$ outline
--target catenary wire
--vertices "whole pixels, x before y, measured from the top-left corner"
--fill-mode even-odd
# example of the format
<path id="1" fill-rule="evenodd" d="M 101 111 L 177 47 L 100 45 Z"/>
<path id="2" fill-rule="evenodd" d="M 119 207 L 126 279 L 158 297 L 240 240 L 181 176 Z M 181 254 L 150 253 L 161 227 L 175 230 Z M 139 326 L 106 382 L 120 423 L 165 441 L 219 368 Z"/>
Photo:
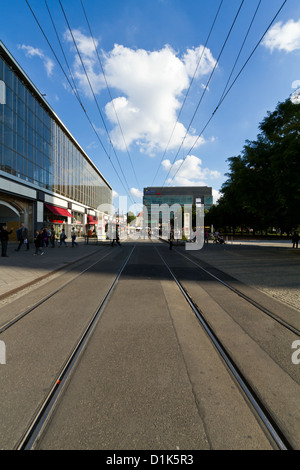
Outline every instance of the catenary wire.
<path id="1" fill-rule="evenodd" d="M 55 52 L 48 38 L 36 16 L 31 6 L 30 5 L 28 0 L 25 0 L 35 20 L 50 48 L 55 58 L 63 73 L 73 92 L 80 105 L 94 132 L 105 154 L 109 160 L 111 165 L 112 165 L 113 169 L 125 190 L 127 193 L 127 191 L 121 178 L 113 162 L 102 141 L 99 135 L 86 110 L 83 105 L 82 101 L 73 86 L 60 61 Z"/>
<path id="2" fill-rule="evenodd" d="M 172 182 L 185 161 L 187 157 L 191 152 L 206 129 L 216 113 L 220 106 L 228 95 L 234 85 L 243 71 L 250 60 L 259 46 L 264 37 L 267 33 L 276 19 L 287 2 L 287 0 L 285 0 L 280 7 L 273 18 L 265 31 L 259 40 L 249 56 L 231 84 L 225 93 L 224 92 L 217 106 L 213 112 L 209 119 L 196 139 L 194 143 L 182 161 L 180 165 L 172 177 Z"/>
<path id="3" fill-rule="evenodd" d="M 223 0 L 221 0 L 217 12 L 215 16 L 211 27 L 201 54 L 197 64 L 192 78 L 186 93 L 175 123 L 169 139 L 166 147 L 163 154 L 157 170 L 153 180 L 152 185 L 152 187 L 157 176 L 159 169 L 167 151 L 175 130 L 176 126 L 177 125 L 182 111 L 189 93 L 202 59 L 207 46 L 209 40 L 213 30 L 220 11 L 223 3 Z"/>
<path id="4" fill-rule="evenodd" d="M 166 176 L 163 187 L 165 183 L 174 164 L 176 160 L 186 138 L 188 134 L 190 128 L 202 101 L 205 94 L 208 88 L 210 82 L 216 69 L 220 59 L 222 55 L 229 38 L 240 12 L 245 0 L 242 0 L 234 19 L 229 30 L 229 31 L 223 44 L 220 52 L 207 82 L 204 88 L 203 92 L 194 112 L 181 143 L 171 165 L 167 175 Z"/>
<path id="5" fill-rule="evenodd" d="M 80 96 L 78 92 L 74 78 L 70 67 L 66 56 L 61 42 L 55 25 L 53 18 L 48 5 L 47 0 L 44 0 L 54 29 L 58 42 L 60 46 L 61 51 L 65 60 L 67 67 L 69 73 L 73 84 L 73 90 L 77 98 L 83 107 L 82 100 L 81 102 Z"/>
<path id="6" fill-rule="evenodd" d="M 93 96 L 95 102 L 102 121 L 104 127 L 108 137 L 111 146 L 113 150 L 118 163 L 125 182 L 127 186 L 128 194 L 130 194 L 130 190 L 129 187 L 127 180 L 118 157 L 114 146 L 112 142 L 102 113 L 97 99 L 92 85 L 83 60 L 81 54 L 79 50 L 74 36 L 68 20 L 65 11 L 61 2 L 61 0 L 58 1 L 60 5 L 67 24 L 68 28 L 74 44 L 79 58 L 86 77 Z M 130 195 L 131 199 L 135 205 L 135 202 Z"/>
<path id="7" fill-rule="evenodd" d="M 107 80 L 104 69 L 98 50 L 91 28 L 90 23 L 87 16 L 86 11 L 83 4 L 83 1 L 81 0 L 81 4 L 91 36 L 97 56 L 103 75 L 106 85 L 111 101 L 120 130 L 127 153 L 137 184 L 139 189 L 141 189 L 141 186 L 138 180 L 135 169 L 133 165 L 131 156 L 129 152 L 128 148 L 124 135 L 123 131 L 118 115 L 117 110 L 116 110 L 109 86 Z"/>

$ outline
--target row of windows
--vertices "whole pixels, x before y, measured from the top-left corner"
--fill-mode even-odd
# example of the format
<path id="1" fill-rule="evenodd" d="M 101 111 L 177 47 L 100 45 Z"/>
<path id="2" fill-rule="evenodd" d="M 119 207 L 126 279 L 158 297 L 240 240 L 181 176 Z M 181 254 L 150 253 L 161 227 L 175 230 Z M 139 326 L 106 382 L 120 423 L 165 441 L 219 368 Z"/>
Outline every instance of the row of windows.
<path id="1" fill-rule="evenodd" d="M 29 90 L 25 87 L 23 83 L 19 78 L 4 61 L 5 60 L 0 60 L 0 80 L 4 81 L 6 85 L 6 101 L 9 106 L 17 111 L 18 107 L 17 102 L 21 107 L 26 105 L 29 109 L 39 120 L 50 128 L 51 124 L 51 119 L 49 115 L 46 111 L 36 100 Z M 14 94 L 13 96 L 12 91 Z"/>
<path id="2" fill-rule="evenodd" d="M 0 145 L 0 170 L 24 180 L 74 200 L 91 206 L 96 208 L 99 205 L 99 201 L 109 202 L 109 188 L 102 186 L 95 186 L 92 181 L 86 184 L 75 184 L 71 182 L 75 179 L 79 179 L 79 174 L 77 178 L 70 178 L 70 182 L 66 180 L 66 176 L 64 173 L 61 179 L 57 171 L 53 177 L 53 172 L 49 171 L 49 168 L 38 166 L 10 149 Z"/>
<path id="3" fill-rule="evenodd" d="M 111 203 L 111 190 L 65 133 L 33 97 L 23 84 L 2 59 L 0 59 L 0 79 L 6 83 L 6 105 L 0 105 L 0 169 L 15 176 L 79 202 L 96 208 L 100 203 Z"/>
<path id="4" fill-rule="evenodd" d="M 145 196 L 144 199 L 144 203 L 145 205 L 158 204 L 158 205 L 165 204 L 169 205 L 178 204 L 182 205 L 187 204 L 192 204 L 193 200 L 192 196 L 160 196 L 154 195 L 156 196 Z"/>

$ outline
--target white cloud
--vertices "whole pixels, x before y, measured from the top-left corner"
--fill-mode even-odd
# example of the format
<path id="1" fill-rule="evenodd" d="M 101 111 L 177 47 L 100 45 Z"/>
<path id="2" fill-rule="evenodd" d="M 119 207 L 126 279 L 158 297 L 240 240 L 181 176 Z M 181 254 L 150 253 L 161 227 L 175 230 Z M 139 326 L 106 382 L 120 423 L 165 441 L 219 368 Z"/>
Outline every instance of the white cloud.
<path id="1" fill-rule="evenodd" d="M 31 57 L 37 56 L 42 59 L 48 76 L 51 76 L 55 65 L 52 59 L 48 57 L 44 54 L 42 50 L 33 47 L 29 45 L 27 46 L 23 44 L 24 45 L 18 45 L 18 48 L 25 51 L 25 55 L 28 57 L 33 58 Z"/>
<path id="2" fill-rule="evenodd" d="M 79 30 L 73 30 L 72 33 L 81 57 L 78 56 L 76 48 L 74 44 L 72 36 L 68 29 L 64 35 L 65 40 L 71 44 L 73 52 L 75 56 L 74 69 L 74 76 L 78 82 L 78 86 L 85 95 L 91 98 L 93 97 L 92 88 L 94 93 L 97 94 L 102 90 L 105 84 L 104 78 L 98 60 L 93 40 L 91 37 L 86 36 Z M 81 59 L 84 65 L 86 72 L 85 72 L 82 66 Z M 95 44 L 98 48 L 98 42 L 95 38 Z M 88 80 L 86 74 L 86 73 L 88 76 Z"/>
<path id="3" fill-rule="evenodd" d="M 172 165 L 169 160 L 164 160 L 162 163 L 163 168 L 168 171 L 170 176 L 165 183 L 170 184 L 176 186 L 203 186 L 207 185 L 207 180 L 215 179 L 220 177 L 222 175 L 217 171 L 206 168 L 202 168 L 202 161 L 197 157 L 192 155 L 188 155 L 183 162 L 183 160 L 178 160 Z"/>
<path id="4" fill-rule="evenodd" d="M 292 19 L 283 24 L 282 22 L 276 23 L 269 31 L 265 37 L 262 43 L 265 47 L 270 49 L 272 53 L 274 49 L 283 50 L 287 52 L 292 52 L 300 49 L 300 20 L 296 21 Z"/>
<path id="5" fill-rule="evenodd" d="M 185 136 L 183 148 L 190 148 L 195 142 L 194 130 L 186 135 L 186 129 L 180 121 L 176 123 L 177 113 L 181 105 L 182 94 L 188 87 L 192 73 L 194 73 L 201 48 L 188 51 L 181 60 L 171 48 L 167 46 L 160 50 L 151 52 L 140 49 L 134 50 L 116 44 L 113 50 L 105 56 L 105 72 L 109 86 L 121 91 L 121 96 L 108 103 L 105 108 L 107 117 L 115 126 L 111 134 L 115 146 L 120 149 L 125 150 L 124 141 L 116 120 L 115 109 L 128 145 L 135 141 L 141 152 L 152 154 L 165 149 L 169 143 L 169 149 L 180 146 Z M 203 65 L 198 68 L 197 76 L 208 72 L 216 64 L 208 50 L 204 55 L 205 60 Z M 197 143 L 197 147 L 204 142 L 203 137 Z M 168 142 L 173 131 L 172 142 Z"/>
<path id="6" fill-rule="evenodd" d="M 189 148 L 195 144 L 195 130 L 191 129 L 187 136 L 185 126 L 179 121 L 176 125 L 177 115 L 180 108 L 184 92 L 188 87 L 198 65 L 197 72 L 194 78 L 200 78 L 211 71 L 216 63 L 210 51 L 202 46 L 187 50 L 181 57 L 168 45 L 157 51 L 148 51 L 141 49 L 132 49 L 116 44 L 112 50 L 106 53 L 102 52 L 101 62 L 105 72 L 105 76 L 110 88 L 117 97 L 106 104 L 105 109 L 106 116 L 112 125 L 111 138 L 117 149 L 124 150 L 133 143 L 137 145 L 141 153 L 152 155 L 165 149 L 168 145 L 168 149 L 177 148 L 181 143 L 186 135 L 182 148 Z M 92 40 L 76 29 L 73 34 L 85 65 L 91 84 L 96 95 L 106 86 Z M 74 62 L 75 74 L 81 88 L 87 96 L 92 96 L 90 88 L 80 62 L 78 55 Z M 65 40 L 74 42 L 69 33 L 65 33 Z M 204 139 L 200 138 L 197 142 L 197 147 L 204 143 Z M 168 142 L 173 131 L 173 136 L 170 143 Z M 122 133 L 118 122 L 121 122 Z"/>
<path id="7" fill-rule="evenodd" d="M 132 187 L 131 189 L 130 187 L 130 194 L 135 197 L 138 198 L 142 198 L 143 196 L 143 192 L 139 190 L 136 188 Z"/>
<path id="8" fill-rule="evenodd" d="M 219 198 L 220 198 L 222 194 L 221 195 L 220 191 L 213 189 L 212 188 L 213 204 L 216 204 L 217 203 Z"/>

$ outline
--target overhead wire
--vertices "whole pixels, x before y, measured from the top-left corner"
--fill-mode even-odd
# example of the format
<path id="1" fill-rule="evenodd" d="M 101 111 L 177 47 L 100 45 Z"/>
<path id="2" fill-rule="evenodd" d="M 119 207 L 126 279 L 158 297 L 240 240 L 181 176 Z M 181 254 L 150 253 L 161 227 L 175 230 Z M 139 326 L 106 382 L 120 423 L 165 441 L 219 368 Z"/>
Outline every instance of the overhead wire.
<path id="1" fill-rule="evenodd" d="M 175 177 L 185 161 L 187 157 L 193 149 L 213 118 L 215 114 L 227 96 L 243 71 L 252 57 L 259 46 L 263 39 L 282 10 L 287 2 L 287 0 L 284 0 L 282 4 L 269 24 L 252 51 L 238 73 L 226 92 L 225 90 L 228 86 L 228 81 L 222 95 L 217 106 L 214 110 L 212 114 L 203 128 L 201 132 L 196 139 L 193 145 L 188 152 L 178 168 L 172 177 L 171 182 Z M 260 1 L 258 7 L 261 3 Z M 255 16 L 257 12 L 256 9 Z"/>
<path id="2" fill-rule="evenodd" d="M 136 203 L 132 198 L 126 177 L 123 170 L 119 159 L 112 141 L 106 124 L 102 113 L 97 99 L 92 85 L 83 60 L 81 54 L 79 50 L 74 36 L 68 20 L 65 11 L 61 2 L 61 0 L 58 1 L 60 5 L 68 27 L 70 33 L 77 52 L 79 58 L 86 77 L 90 88 L 99 113 L 104 127 L 108 137 L 111 147 L 112 148 L 118 163 L 125 182 L 127 186 L 128 193 L 134 204 Z"/>
<path id="3" fill-rule="evenodd" d="M 124 144 L 134 175 L 139 189 L 141 189 L 141 186 L 138 180 L 136 173 L 128 147 L 126 142 L 121 124 L 119 118 L 110 89 L 108 83 L 103 65 L 100 57 L 96 43 L 94 37 L 87 15 L 86 11 L 83 4 L 83 1 L 81 0 L 81 4 L 90 33 L 94 46 L 97 56 L 107 88 L 115 114 L 117 121 L 123 140 Z"/>
<path id="4" fill-rule="evenodd" d="M 225 40 L 219 53 L 218 57 L 215 62 L 215 64 L 212 70 L 208 80 L 204 88 L 203 92 L 194 112 L 189 124 L 186 130 L 185 135 L 173 160 L 173 162 L 170 168 L 166 177 L 163 185 L 164 185 L 173 166 L 176 160 L 186 138 L 190 128 L 202 101 L 205 94 L 208 88 L 210 82 L 216 69 L 230 36 L 238 17 L 245 0 L 242 0 L 239 7 Z"/>
<path id="5" fill-rule="evenodd" d="M 25 0 L 29 9 L 31 12 L 39 28 L 43 35 L 55 58 L 59 66 L 65 77 L 73 92 L 81 107 L 99 142 L 104 152 L 113 168 L 113 169 L 125 190 L 127 191 L 121 178 L 113 162 L 102 141 L 96 128 L 95 127 L 86 110 L 79 95 L 78 91 L 72 84 L 61 63 L 50 42 L 38 19 L 33 10 L 28 0 Z"/>
<path id="6" fill-rule="evenodd" d="M 216 13 L 211 27 L 209 32 L 202 50 L 202 52 L 197 63 L 194 73 L 190 82 L 186 93 L 179 112 L 168 142 L 163 154 L 157 170 L 152 183 L 152 187 L 155 180 L 162 162 L 169 147 L 172 138 L 176 127 L 178 123 L 180 116 L 186 101 L 191 88 L 195 78 L 197 72 L 201 62 L 208 43 L 218 17 L 224 0 L 221 0 Z"/>
<path id="7" fill-rule="evenodd" d="M 54 29 L 58 42 L 67 66 L 68 71 L 70 75 L 73 85 L 72 87 L 74 92 L 82 107 L 83 107 L 82 101 L 81 101 L 79 93 L 77 89 L 75 81 L 70 67 L 66 56 L 61 42 L 51 13 L 48 5 L 47 0 L 44 0 Z"/>

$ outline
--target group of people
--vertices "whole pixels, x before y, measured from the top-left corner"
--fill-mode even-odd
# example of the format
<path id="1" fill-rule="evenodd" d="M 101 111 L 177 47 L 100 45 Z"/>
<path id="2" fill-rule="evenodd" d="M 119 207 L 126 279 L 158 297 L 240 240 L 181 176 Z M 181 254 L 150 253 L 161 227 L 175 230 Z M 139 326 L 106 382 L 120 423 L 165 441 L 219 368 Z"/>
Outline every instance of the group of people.
<path id="1" fill-rule="evenodd" d="M 44 227 L 39 230 L 36 230 L 34 238 L 35 251 L 34 255 L 43 255 L 45 247 L 49 248 L 49 243 L 52 248 L 56 247 L 55 246 L 56 236 L 54 226 L 51 226 L 51 228 Z M 29 235 L 28 229 L 23 222 L 20 227 L 16 233 L 18 242 L 19 242 L 17 247 L 15 251 L 19 252 L 22 246 L 26 246 L 26 250 L 28 251 L 30 246 Z M 0 228 L 1 254 L 2 257 L 8 257 L 7 250 L 9 237 L 13 232 L 12 228 L 9 232 L 6 224 Z M 75 227 L 72 227 L 71 233 L 72 247 L 78 246 L 78 243 L 76 241 L 77 235 Z M 63 245 L 67 246 L 66 241 L 67 237 L 63 228 L 59 236 L 60 242 L 59 246 Z"/>
<path id="2" fill-rule="evenodd" d="M 205 238 L 205 242 L 208 243 L 211 238 L 213 242 L 214 243 L 221 244 L 225 244 L 225 241 L 222 235 L 217 231 L 214 232 L 214 234 L 211 234 L 207 231 L 205 231 L 204 238 Z"/>
<path id="3" fill-rule="evenodd" d="M 36 249 L 35 251 L 35 255 L 41 254 L 42 255 L 44 254 L 43 247 L 48 247 L 50 242 L 53 249 L 55 245 L 56 236 L 54 227 L 52 225 L 51 230 L 45 227 L 40 230 L 36 230 L 36 235 L 34 241 Z M 63 228 L 58 239 L 60 240 L 59 247 L 63 245 L 67 247 L 66 239 L 68 238 L 66 234 Z M 76 241 L 77 236 L 75 227 L 72 227 L 71 233 L 72 247 L 78 246 L 78 243 Z"/>

